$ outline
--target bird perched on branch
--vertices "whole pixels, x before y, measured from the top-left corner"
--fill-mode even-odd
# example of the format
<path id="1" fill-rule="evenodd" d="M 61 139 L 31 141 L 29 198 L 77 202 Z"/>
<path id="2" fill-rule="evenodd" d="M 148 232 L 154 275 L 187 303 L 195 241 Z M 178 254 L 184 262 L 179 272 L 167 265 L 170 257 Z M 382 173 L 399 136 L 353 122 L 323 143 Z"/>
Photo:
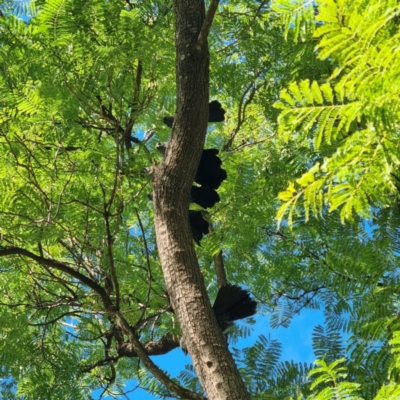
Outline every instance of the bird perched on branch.
<path id="1" fill-rule="evenodd" d="M 201 186 L 192 186 L 191 191 L 191 202 L 199 205 L 204 208 L 209 208 L 213 207 L 216 203 L 220 201 L 220 198 L 216 190 L 207 185 L 203 185 Z"/>
<path id="2" fill-rule="evenodd" d="M 250 298 L 250 293 L 239 286 L 229 284 L 221 286 L 219 290 L 213 306 L 213 310 L 218 324 L 224 335 L 226 335 L 230 328 L 234 325 L 234 321 L 246 318 L 252 316 L 256 313 L 257 303 L 256 301 Z M 186 356 L 187 350 L 183 336 L 180 341 L 180 345 Z"/>
<path id="3" fill-rule="evenodd" d="M 220 122 L 224 121 L 225 110 L 222 107 L 221 103 L 215 100 L 209 103 L 209 118 L 208 122 Z M 169 127 L 172 128 L 173 123 L 174 121 L 174 117 L 172 116 L 168 116 L 163 118 L 163 122 Z"/>
<path id="4" fill-rule="evenodd" d="M 209 224 L 203 217 L 203 215 L 201 211 L 199 211 L 189 210 L 189 221 L 194 241 L 200 246 L 201 246 L 200 242 L 202 238 L 203 234 L 208 234 L 209 232 Z"/>
<path id="5" fill-rule="evenodd" d="M 195 203 L 204 208 L 211 208 L 221 200 L 216 190 L 227 177 L 226 171 L 221 168 L 222 161 L 218 156 L 218 149 L 205 149 L 202 153 L 194 180 L 198 185 L 191 188 L 191 202 Z M 203 214 L 199 211 L 189 210 L 189 220 L 194 240 L 200 247 L 200 242 L 204 234 L 209 234 L 209 223 L 203 218 Z M 209 122 L 219 122 L 224 120 L 225 111 L 219 102 L 215 100 L 209 103 Z M 168 143 L 158 143 L 156 146 L 157 151 L 164 156 L 167 149 Z M 175 117 L 171 116 L 164 118 L 163 122 L 171 128 Z M 148 197 L 152 200 L 152 194 Z"/>
<path id="6" fill-rule="evenodd" d="M 216 149 L 205 149 L 202 154 L 194 181 L 202 186 L 193 186 L 191 190 L 191 201 L 199 205 L 204 208 L 210 208 L 220 201 L 220 197 L 216 191 L 224 180 L 227 178 L 227 174 L 225 170 L 221 168 L 222 160 L 217 156 L 218 150 Z"/>
<path id="7" fill-rule="evenodd" d="M 216 149 L 204 149 L 202 153 L 201 157 L 194 181 L 201 185 L 207 185 L 213 189 L 218 189 L 224 179 L 225 180 L 227 178 L 227 174 L 225 170 L 221 168 L 222 161 L 218 156 L 219 151 Z"/>
<path id="8" fill-rule="evenodd" d="M 223 181 L 227 178 L 227 174 L 225 170 L 221 168 L 222 162 L 218 155 L 219 152 L 218 149 L 204 149 L 202 153 L 194 180 L 197 183 L 201 185 L 207 185 L 213 189 L 217 189 Z M 168 146 L 168 142 L 163 143 L 159 143 L 156 145 L 156 149 L 161 155 L 165 156 L 165 153 Z"/>
<path id="9" fill-rule="evenodd" d="M 222 182 L 227 178 L 227 174 L 225 170 L 221 168 L 222 161 L 218 156 L 218 149 L 205 149 L 202 153 L 194 181 L 202 186 L 192 186 L 191 193 L 191 202 L 195 203 L 204 208 L 211 208 L 221 199 L 215 189 L 218 189 Z M 157 151 L 164 156 L 168 143 L 158 143 L 156 146 Z"/>

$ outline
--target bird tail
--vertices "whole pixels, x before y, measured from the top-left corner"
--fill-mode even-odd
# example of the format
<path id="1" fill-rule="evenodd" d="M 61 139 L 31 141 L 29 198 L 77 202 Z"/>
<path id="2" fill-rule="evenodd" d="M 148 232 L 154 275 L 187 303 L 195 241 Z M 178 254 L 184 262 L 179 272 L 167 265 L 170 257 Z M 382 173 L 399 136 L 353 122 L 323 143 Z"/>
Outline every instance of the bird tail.
<path id="1" fill-rule="evenodd" d="M 257 302 L 251 299 L 248 291 L 238 286 L 229 284 L 223 286 L 220 288 L 213 306 L 215 314 L 220 314 L 229 313 L 229 321 L 233 321 L 250 317 L 256 313 Z"/>

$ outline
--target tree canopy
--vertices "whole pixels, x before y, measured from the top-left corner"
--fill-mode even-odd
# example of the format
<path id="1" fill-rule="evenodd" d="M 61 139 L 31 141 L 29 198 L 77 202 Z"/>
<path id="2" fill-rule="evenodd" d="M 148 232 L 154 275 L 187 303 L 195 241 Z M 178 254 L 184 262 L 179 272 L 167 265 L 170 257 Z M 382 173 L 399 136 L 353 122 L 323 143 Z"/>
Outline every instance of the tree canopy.
<path id="1" fill-rule="evenodd" d="M 0 2 L 0 366 L 1 399 L 87 399 L 100 387 L 103 396 L 123 396 L 128 381 L 134 379 L 157 398 L 213 398 L 207 384 L 207 363 L 202 363 L 199 350 L 223 342 L 210 313 L 208 296 L 213 300 L 223 280 L 247 288 L 259 303 L 258 313 L 270 316 L 271 329 L 287 325 L 304 309 L 323 309 L 325 324 L 314 328 L 315 365 L 280 361 L 281 344 L 261 335 L 253 347 L 231 351 L 245 386 L 252 399 L 396 399 L 400 397 L 399 256 L 400 252 L 399 91 L 400 5 L 394 0 L 318 0 L 314 2 L 272 0 L 211 1 L 204 6 L 202 0 L 130 0 L 106 1 L 40 0 L 24 3 Z M 217 148 L 228 177 L 217 190 L 221 200 L 203 214 L 212 229 L 195 248 L 186 214 L 190 189 L 203 148 Z M 194 364 L 174 379 L 157 367 L 157 358 L 178 347 L 181 334 L 196 339 L 188 345 Z M 227 112 L 223 123 L 207 123 L 207 102 L 218 99 Z M 212 366 L 241 387 L 241 378 L 225 362 Z M 238 340 L 251 332 L 249 320 L 229 333 Z M 198 311 L 210 336 L 190 326 Z M 185 298 L 176 283 L 181 275 L 183 288 L 193 286 L 193 297 Z M 164 160 L 156 149 L 157 143 L 171 141 Z M 172 129 L 162 122 L 166 115 L 176 115 Z M 223 347 L 215 356 L 230 358 Z"/>

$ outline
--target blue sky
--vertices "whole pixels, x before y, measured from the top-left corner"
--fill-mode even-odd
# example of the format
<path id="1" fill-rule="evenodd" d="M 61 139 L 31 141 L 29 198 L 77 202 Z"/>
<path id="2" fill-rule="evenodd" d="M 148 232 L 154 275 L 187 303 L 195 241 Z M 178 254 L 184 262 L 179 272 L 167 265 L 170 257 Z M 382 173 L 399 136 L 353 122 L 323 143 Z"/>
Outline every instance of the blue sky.
<path id="1" fill-rule="evenodd" d="M 316 358 L 312 350 L 312 336 L 313 328 L 317 325 L 323 325 L 324 320 L 322 310 L 303 310 L 300 314 L 295 316 L 291 324 L 288 328 L 281 327 L 277 329 L 271 329 L 269 325 L 269 318 L 266 316 L 256 316 L 256 322 L 253 326 L 253 332 L 247 339 L 239 338 L 235 346 L 237 348 L 243 348 L 248 347 L 255 343 L 259 335 L 263 334 L 273 340 L 279 340 L 282 346 L 282 350 L 281 361 L 288 361 L 313 363 Z M 152 357 L 153 361 L 161 368 L 173 376 L 177 376 L 184 369 L 186 365 L 191 363 L 190 356 L 185 356 L 179 347 L 166 355 L 160 356 Z M 157 398 L 142 389 L 138 389 L 127 395 L 126 399 L 143 400 L 153 400 Z M 128 384 L 128 390 L 132 389 L 138 384 L 134 380 Z M 105 399 L 110 399 L 110 397 L 102 397 Z M 99 398 L 94 395 L 95 400 Z"/>

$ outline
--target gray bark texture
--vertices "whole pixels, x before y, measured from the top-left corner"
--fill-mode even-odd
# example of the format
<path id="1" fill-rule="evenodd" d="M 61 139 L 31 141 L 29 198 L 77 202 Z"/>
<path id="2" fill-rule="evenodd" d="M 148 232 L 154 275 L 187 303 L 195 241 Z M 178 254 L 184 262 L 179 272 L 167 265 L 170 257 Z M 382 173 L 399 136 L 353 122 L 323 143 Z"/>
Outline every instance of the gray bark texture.
<path id="1" fill-rule="evenodd" d="M 174 0 L 174 7 L 176 22 L 176 63 L 177 97 L 176 112 L 171 138 L 163 161 L 155 168 L 153 182 L 156 238 L 163 272 L 172 307 L 177 315 L 188 350 L 192 358 L 194 366 L 208 399 L 215 400 L 243 400 L 250 399 L 238 370 L 228 349 L 225 340 L 214 316 L 199 267 L 189 224 L 188 213 L 191 188 L 204 145 L 208 118 L 209 55 L 206 36 L 199 34 L 208 30 L 203 27 L 205 16 L 204 0 Z M 213 5 L 215 9 L 218 4 L 215 0 Z M 204 26 L 210 25 L 210 20 Z"/>

